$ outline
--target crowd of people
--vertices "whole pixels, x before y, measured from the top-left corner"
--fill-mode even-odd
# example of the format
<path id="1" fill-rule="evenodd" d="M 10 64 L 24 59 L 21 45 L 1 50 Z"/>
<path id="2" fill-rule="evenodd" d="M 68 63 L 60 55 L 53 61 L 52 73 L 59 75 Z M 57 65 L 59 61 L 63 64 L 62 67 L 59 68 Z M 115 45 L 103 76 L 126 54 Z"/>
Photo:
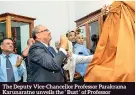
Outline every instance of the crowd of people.
<path id="1" fill-rule="evenodd" d="M 1 42 L 1 48 L 2 52 L 0 56 L 0 82 L 84 82 L 84 77 L 88 64 L 92 61 L 94 52 L 96 47 L 97 43 L 95 43 L 96 39 L 98 42 L 98 38 L 97 35 L 93 35 L 92 38 L 94 42 L 93 49 L 89 50 L 83 45 L 84 41 L 84 37 L 77 31 L 71 31 L 67 33 L 68 34 L 60 36 L 60 41 L 56 41 L 55 44 L 57 51 L 57 53 L 54 48 L 50 46 L 50 42 L 52 38 L 51 33 L 48 29 L 48 28 L 42 25 L 37 25 L 39 26 L 35 26 L 32 32 L 32 38 L 28 39 L 27 43 L 27 47 L 25 49 L 22 53 L 22 55 L 19 55 L 14 53 L 14 49 L 13 40 L 9 38 L 3 38 Z"/>

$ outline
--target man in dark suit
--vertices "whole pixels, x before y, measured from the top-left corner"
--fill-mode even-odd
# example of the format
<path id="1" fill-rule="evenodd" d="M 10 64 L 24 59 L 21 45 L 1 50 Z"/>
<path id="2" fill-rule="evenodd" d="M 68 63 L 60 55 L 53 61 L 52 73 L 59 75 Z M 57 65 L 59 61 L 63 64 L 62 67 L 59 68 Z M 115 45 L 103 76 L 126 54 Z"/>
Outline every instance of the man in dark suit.
<path id="1" fill-rule="evenodd" d="M 28 68 L 27 72 L 29 76 L 27 76 L 27 81 L 30 82 L 65 82 L 65 77 L 63 68 L 61 66 L 66 58 L 67 53 L 66 50 L 68 44 L 68 40 L 65 36 L 61 36 L 60 40 L 61 44 L 59 51 L 56 55 L 56 57 L 50 49 L 48 49 L 48 44 L 50 43 L 51 37 L 51 32 L 47 29 L 48 28 L 41 25 L 38 25 L 33 29 L 32 36 L 35 41 L 36 39 L 36 42 L 30 47 L 28 57 Z"/>

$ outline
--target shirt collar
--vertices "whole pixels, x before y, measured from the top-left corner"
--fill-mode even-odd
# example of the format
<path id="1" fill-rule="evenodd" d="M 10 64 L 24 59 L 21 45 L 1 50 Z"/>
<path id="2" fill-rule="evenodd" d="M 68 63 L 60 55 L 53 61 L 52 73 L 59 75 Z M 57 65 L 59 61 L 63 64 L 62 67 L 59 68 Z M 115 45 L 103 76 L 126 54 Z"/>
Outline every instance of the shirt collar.
<path id="1" fill-rule="evenodd" d="M 6 54 L 2 52 L 2 56 L 5 57 L 6 57 Z M 11 57 L 13 54 L 14 53 L 11 53 L 7 56 Z"/>
<path id="2" fill-rule="evenodd" d="M 40 43 L 44 44 L 47 48 L 48 46 L 48 45 L 42 42 Z"/>

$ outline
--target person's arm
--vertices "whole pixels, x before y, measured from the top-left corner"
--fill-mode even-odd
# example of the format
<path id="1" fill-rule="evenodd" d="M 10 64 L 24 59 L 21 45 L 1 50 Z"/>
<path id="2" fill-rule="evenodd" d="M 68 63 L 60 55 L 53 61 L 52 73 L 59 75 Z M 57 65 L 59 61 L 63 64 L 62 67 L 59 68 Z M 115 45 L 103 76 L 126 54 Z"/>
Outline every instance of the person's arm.
<path id="1" fill-rule="evenodd" d="M 18 73 L 19 76 L 23 76 L 24 73 L 26 69 L 24 65 L 24 63 L 23 59 L 19 54 L 17 57 L 16 63 L 15 67 L 16 65 Z"/>
<path id="2" fill-rule="evenodd" d="M 27 46 L 23 52 L 22 53 L 23 58 L 24 57 L 28 56 L 28 51 L 29 53 L 30 46 Z"/>
<path id="3" fill-rule="evenodd" d="M 26 69 L 23 62 L 25 61 L 22 61 L 21 65 L 18 67 L 17 68 L 18 74 L 19 76 L 23 76 Z"/>
<path id="4" fill-rule="evenodd" d="M 86 56 L 82 56 L 74 54 L 71 56 L 76 56 L 74 57 L 75 59 L 75 63 L 77 64 L 86 63 L 90 63 L 92 60 L 94 55 Z"/>
<path id="5" fill-rule="evenodd" d="M 35 40 L 33 38 L 29 38 L 31 39 L 28 39 L 27 43 L 27 47 L 25 49 L 22 53 L 23 58 L 24 57 L 28 56 L 28 53 L 30 48 L 33 43 L 35 43 Z"/>
<path id="6" fill-rule="evenodd" d="M 29 55 L 28 55 L 30 59 L 29 58 L 31 64 L 31 62 L 32 62 L 41 66 L 46 69 L 53 70 L 58 70 L 56 71 L 60 70 L 60 68 L 66 58 L 67 52 L 65 50 L 67 49 L 68 45 L 68 41 L 67 37 L 64 36 L 64 35 L 60 37 L 60 50 L 56 55 L 54 58 L 43 49 L 44 48 L 37 45 L 36 44 L 31 47 L 29 51 Z"/>
<path id="7" fill-rule="evenodd" d="M 51 55 L 45 52 L 45 50 L 40 47 L 36 47 L 32 49 L 30 48 L 29 54 L 30 62 L 31 63 L 32 62 L 37 64 L 41 66 L 46 69 L 54 70 L 58 70 L 56 71 L 60 70 L 60 66 L 62 65 L 64 60 L 65 60 L 66 56 L 62 51 L 59 51 L 55 57 L 53 59 Z"/>

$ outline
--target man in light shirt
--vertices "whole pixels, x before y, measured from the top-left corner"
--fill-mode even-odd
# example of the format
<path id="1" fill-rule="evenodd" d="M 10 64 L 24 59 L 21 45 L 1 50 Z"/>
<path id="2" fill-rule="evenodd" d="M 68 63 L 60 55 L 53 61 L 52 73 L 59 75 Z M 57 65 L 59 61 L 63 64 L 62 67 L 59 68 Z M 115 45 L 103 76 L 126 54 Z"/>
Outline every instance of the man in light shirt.
<path id="1" fill-rule="evenodd" d="M 2 41 L 1 45 L 2 53 L 0 56 L 0 82 L 18 82 L 20 81 L 22 76 L 23 76 L 26 69 L 25 68 L 24 64 L 21 64 L 22 62 L 21 56 L 18 55 L 13 53 L 14 48 L 12 39 L 8 38 L 4 38 Z"/>

